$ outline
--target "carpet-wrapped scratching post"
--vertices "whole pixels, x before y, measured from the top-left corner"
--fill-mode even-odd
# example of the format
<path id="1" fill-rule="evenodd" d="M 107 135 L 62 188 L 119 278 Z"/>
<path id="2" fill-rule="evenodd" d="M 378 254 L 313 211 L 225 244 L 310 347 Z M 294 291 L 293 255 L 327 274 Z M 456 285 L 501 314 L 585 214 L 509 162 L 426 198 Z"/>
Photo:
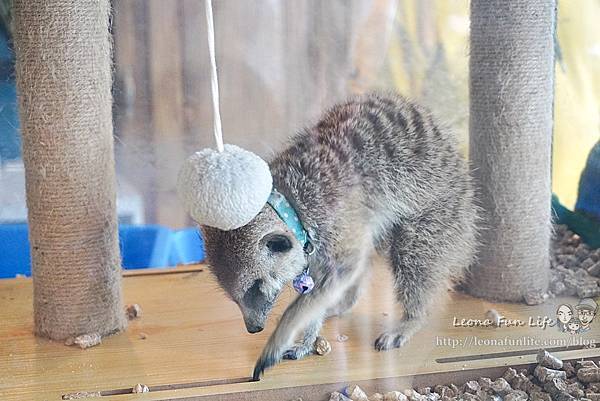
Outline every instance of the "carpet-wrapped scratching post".
<path id="1" fill-rule="evenodd" d="M 111 97 L 111 42 L 109 32 L 110 0 L 81 0 L 76 2 L 61 0 L 14 0 L 14 37 L 16 57 L 16 70 L 22 131 L 34 292 L 34 321 L 36 334 L 56 341 L 83 334 L 108 335 L 124 328 L 126 324 L 121 291 L 121 274 L 116 211 L 115 171 L 113 151 Z"/>
<path id="2" fill-rule="evenodd" d="M 548 287 L 551 226 L 551 149 L 553 118 L 553 104 L 555 0 L 506 1 L 502 0 L 471 0 L 470 81 L 470 155 L 483 209 L 484 218 L 479 259 L 472 269 L 467 287 L 472 294 L 495 300 L 521 302 L 526 295 L 534 293 L 542 294 Z"/>

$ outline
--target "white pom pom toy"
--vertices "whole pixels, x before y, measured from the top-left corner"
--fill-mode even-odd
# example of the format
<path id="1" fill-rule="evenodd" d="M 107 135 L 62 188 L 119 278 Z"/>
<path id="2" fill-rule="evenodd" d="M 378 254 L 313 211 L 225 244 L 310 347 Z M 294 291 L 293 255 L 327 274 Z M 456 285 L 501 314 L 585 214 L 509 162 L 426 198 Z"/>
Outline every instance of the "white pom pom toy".
<path id="1" fill-rule="evenodd" d="M 211 0 L 205 0 L 206 7 L 208 43 L 211 66 L 211 87 L 214 115 L 214 134 L 218 150 L 204 149 L 187 158 L 179 173 L 177 183 L 177 192 L 188 212 L 197 223 L 225 230 L 233 230 L 249 223 L 261 210 L 266 204 L 272 189 L 272 177 L 267 163 L 255 154 L 234 145 L 223 145 L 221 122 L 219 107 L 219 94 L 214 41 L 214 27 Z"/>
<path id="2" fill-rule="evenodd" d="M 225 230 L 231 230 L 242 226 L 250 222 L 260 211 L 266 203 L 272 190 L 272 177 L 267 163 L 255 154 L 234 145 L 225 145 L 223 153 L 212 149 L 204 149 L 189 157 L 180 170 L 177 185 L 178 194 L 191 216 L 197 223 Z"/>

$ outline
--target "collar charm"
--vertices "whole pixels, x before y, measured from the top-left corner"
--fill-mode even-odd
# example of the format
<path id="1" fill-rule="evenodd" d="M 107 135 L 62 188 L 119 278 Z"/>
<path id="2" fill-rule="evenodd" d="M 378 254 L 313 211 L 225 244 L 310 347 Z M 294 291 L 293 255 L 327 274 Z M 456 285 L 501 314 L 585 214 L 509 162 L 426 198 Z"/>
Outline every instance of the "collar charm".
<path id="1" fill-rule="evenodd" d="M 296 291 L 300 294 L 305 294 L 311 292 L 314 287 L 314 281 L 309 274 L 309 269 L 307 268 L 304 272 L 297 276 L 293 281 L 293 286 Z"/>

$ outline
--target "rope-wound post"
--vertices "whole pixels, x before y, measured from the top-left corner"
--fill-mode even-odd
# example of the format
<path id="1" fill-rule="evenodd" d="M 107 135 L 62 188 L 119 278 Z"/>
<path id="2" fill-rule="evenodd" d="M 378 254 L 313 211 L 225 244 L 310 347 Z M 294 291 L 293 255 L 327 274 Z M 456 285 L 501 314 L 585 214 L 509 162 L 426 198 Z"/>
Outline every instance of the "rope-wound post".
<path id="1" fill-rule="evenodd" d="M 61 0 L 14 0 L 14 37 L 16 57 L 16 69 L 23 143 L 34 290 L 34 320 L 36 334 L 57 340 L 83 334 L 107 335 L 123 329 L 126 324 L 122 303 L 120 258 L 118 242 L 111 106 L 111 42 L 109 34 L 110 0 L 81 0 L 76 2 Z"/>
<path id="2" fill-rule="evenodd" d="M 484 210 L 481 251 L 477 263 L 472 269 L 468 287 L 472 294 L 490 299 L 508 301 L 522 301 L 526 295 L 534 293 L 542 294 L 548 287 L 551 226 L 551 150 L 553 119 L 553 93 L 555 0 L 508 1 L 504 0 L 471 0 L 470 81 L 470 155 Z"/>

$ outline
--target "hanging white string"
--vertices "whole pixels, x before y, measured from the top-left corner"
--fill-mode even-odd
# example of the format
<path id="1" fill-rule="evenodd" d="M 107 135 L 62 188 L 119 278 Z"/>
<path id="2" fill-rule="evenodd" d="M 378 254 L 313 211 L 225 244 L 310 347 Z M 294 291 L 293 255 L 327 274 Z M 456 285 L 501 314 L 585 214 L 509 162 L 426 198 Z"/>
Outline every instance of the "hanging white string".
<path id="1" fill-rule="evenodd" d="M 208 44 L 211 66 L 211 87 L 213 107 L 214 125 L 214 135 L 218 151 L 223 152 L 224 148 L 223 141 L 222 128 L 219 101 L 219 91 L 217 71 L 215 51 L 214 26 L 212 7 L 212 0 L 205 0 L 207 24 Z"/>

